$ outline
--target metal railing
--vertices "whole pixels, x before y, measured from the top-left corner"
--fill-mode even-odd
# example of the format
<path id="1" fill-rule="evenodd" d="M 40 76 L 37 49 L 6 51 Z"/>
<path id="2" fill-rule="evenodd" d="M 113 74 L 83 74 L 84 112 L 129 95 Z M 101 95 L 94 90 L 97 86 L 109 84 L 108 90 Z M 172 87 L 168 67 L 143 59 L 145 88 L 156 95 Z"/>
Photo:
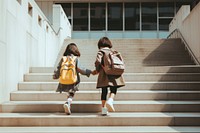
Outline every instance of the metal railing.
<path id="1" fill-rule="evenodd" d="M 172 38 L 170 37 L 176 36 L 173 38 L 180 38 L 183 43 L 188 51 L 193 61 L 198 65 L 200 65 L 200 63 L 196 57 L 193 52 L 190 48 L 190 47 L 186 41 L 185 40 L 179 29 L 175 29 L 174 31 L 169 34 L 167 38 Z"/>
<path id="2" fill-rule="evenodd" d="M 56 35 L 57 35 L 61 32 L 59 31 L 62 30 L 62 27 L 59 27 L 58 31 L 56 32 L 53 26 L 52 27 L 52 23 L 51 25 L 50 22 L 48 20 L 44 19 L 43 21 L 47 22 L 48 24 L 51 28 L 55 34 Z"/>

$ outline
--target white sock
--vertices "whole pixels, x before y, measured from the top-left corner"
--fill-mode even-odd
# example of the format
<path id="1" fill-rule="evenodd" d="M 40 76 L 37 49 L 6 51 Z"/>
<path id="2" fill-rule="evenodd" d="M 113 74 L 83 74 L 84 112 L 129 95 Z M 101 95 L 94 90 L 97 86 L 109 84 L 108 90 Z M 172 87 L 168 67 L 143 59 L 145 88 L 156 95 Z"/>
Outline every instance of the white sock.
<path id="1" fill-rule="evenodd" d="M 72 100 L 72 98 L 68 98 L 67 101 L 69 106 L 71 104 Z"/>
<path id="2" fill-rule="evenodd" d="M 108 101 L 113 103 L 114 99 L 113 101 L 113 98 L 109 98 Z"/>

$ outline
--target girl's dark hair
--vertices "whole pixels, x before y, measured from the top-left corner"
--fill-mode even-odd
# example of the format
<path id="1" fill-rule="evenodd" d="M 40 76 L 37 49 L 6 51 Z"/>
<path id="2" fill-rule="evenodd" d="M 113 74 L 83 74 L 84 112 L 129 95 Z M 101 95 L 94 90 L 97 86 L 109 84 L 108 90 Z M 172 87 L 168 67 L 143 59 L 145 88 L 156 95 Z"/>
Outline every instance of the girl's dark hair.
<path id="1" fill-rule="evenodd" d="M 98 42 L 98 48 L 100 49 L 102 47 L 107 47 L 112 48 L 112 44 L 110 40 L 108 39 L 110 38 L 104 37 L 100 38 L 100 40 Z"/>
<path id="2" fill-rule="evenodd" d="M 69 43 L 71 44 L 67 44 L 69 45 L 67 46 L 65 51 L 63 55 L 63 56 L 67 56 L 73 54 L 75 56 L 80 56 L 81 55 L 76 44 L 74 43 Z"/>

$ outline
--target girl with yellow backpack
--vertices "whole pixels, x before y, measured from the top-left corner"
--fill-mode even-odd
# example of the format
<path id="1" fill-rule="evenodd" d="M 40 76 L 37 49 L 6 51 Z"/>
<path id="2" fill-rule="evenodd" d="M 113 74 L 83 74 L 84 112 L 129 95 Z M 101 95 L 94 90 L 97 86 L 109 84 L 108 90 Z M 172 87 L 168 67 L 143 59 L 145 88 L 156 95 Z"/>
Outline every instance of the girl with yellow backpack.
<path id="1" fill-rule="evenodd" d="M 63 106 L 66 114 L 69 115 L 71 114 L 71 110 L 70 109 L 72 101 L 73 98 L 76 91 L 78 91 L 78 87 L 80 82 L 80 78 L 79 73 L 88 77 L 89 77 L 92 72 L 88 69 L 81 68 L 79 63 L 78 58 L 81 55 L 76 44 L 74 43 L 70 43 L 67 47 L 64 53 L 62 58 L 59 63 L 56 70 L 54 72 L 53 79 L 59 79 L 59 84 L 56 91 L 61 93 L 63 92 L 67 92 L 68 94 L 66 103 Z"/>

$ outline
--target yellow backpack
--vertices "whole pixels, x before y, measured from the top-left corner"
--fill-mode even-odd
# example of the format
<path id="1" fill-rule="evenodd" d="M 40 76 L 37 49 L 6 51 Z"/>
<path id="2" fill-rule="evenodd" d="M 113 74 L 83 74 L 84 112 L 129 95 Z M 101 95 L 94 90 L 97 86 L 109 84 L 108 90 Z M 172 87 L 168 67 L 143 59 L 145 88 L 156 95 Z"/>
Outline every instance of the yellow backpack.
<path id="1" fill-rule="evenodd" d="M 60 72 L 59 83 L 67 85 L 71 85 L 76 83 L 77 81 L 76 63 L 76 61 L 77 57 L 75 56 L 63 56 L 63 63 L 62 61 Z"/>

